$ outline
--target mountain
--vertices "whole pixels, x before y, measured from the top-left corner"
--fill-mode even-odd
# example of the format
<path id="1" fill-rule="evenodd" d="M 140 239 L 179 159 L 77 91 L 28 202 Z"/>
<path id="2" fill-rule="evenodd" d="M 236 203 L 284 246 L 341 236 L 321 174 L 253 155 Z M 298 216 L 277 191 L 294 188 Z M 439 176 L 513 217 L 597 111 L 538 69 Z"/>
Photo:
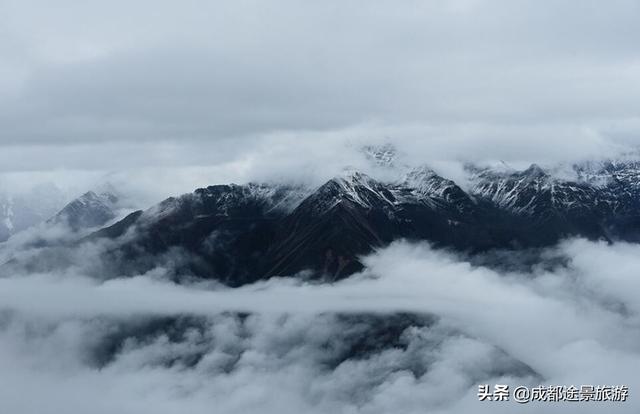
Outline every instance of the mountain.
<path id="1" fill-rule="evenodd" d="M 534 163 L 524 171 L 497 172 L 489 170 L 477 170 L 472 178 L 472 187 L 469 193 L 476 198 L 488 201 L 497 210 L 503 213 L 503 220 L 510 226 L 520 230 L 521 235 L 519 239 L 527 245 L 551 244 L 557 242 L 560 237 L 571 235 L 579 235 L 591 238 L 608 238 L 606 227 L 607 218 L 613 217 L 613 212 L 605 194 L 598 188 L 586 182 L 562 180 L 554 177 Z"/>
<path id="2" fill-rule="evenodd" d="M 110 184 L 99 185 L 96 190 L 87 192 L 65 204 L 68 199 L 64 192 L 52 184 L 42 184 L 26 192 L 17 194 L 6 194 L 0 193 L 0 242 L 5 241 L 13 235 L 42 223 L 52 225 L 64 223 L 74 231 L 99 227 L 104 225 L 117 217 L 123 207 L 128 207 L 123 201 L 117 190 Z"/>
<path id="3" fill-rule="evenodd" d="M 263 273 L 260 267 L 280 223 L 305 196 L 305 190 L 298 187 L 259 184 L 237 185 L 214 185 L 176 198 L 170 198 L 144 212 L 138 211 L 131 214 L 121 221 L 90 236 L 89 240 L 104 239 L 121 239 L 120 243 L 106 254 L 107 261 L 123 265 L 116 271 L 125 273 L 145 271 L 167 261 L 179 273 L 194 274 L 219 280 L 230 285 L 237 285 L 257 280 Z M 129 234 L 135 228 L 135 234 Z"/>
<path id="4" fill-rule="evenodd" d="M 47 222 L 54 224 L 63 223 L 69 226 L 72 230 L 76 231 L 82 229 L 95 227 L 103 225 L 117 217 L 119 198 L 111 192 L 106 192 L 96 193 L 93 191 L 89 191 L 70 202 Z"/>
<path id="5" fill-rule="evenodd" d="M 476 171 L 473 189 L 469 192 L 426 167 L 415 168 L 395 182 L 385 183 L 359 172 L 351 172 L 331 180 L 312 191 L 295 187 L 260 184 L 211 186 L 177 198 L 171 198 L 144 212 L 137 212 L 91 237 L 117 240 L 116 246 L 107 253 L 107 262 L 123 264 L 117 272 L 131 274 L 147 271 L 160 264 L 172 267 L 177 273 L 197 275 L 235 286 L 278 275 L 290 275 L 307 270 L 308 276 L 331 280 L 340 279 L 361 269 L 359 257 L 400 238 L 429 241 L 435 245 L 475 253 L 497 248 L 535 247 L 551 245 L 567 235 L 581 235 L 593 238 L 609 238 L 602 224 L 609 210 L 596 208 L 595 196 L 587 185 L 555 182 L 537 166 L 524 171 L 498 175 L 489 171 Z M 576 214 L 580 209 L 575 200 L 582 202 L 584 213 Z"/>
<path id="6" fill-rule="evenodd" d="M 508 218 L 510 225 L 522 228 L 528 235 L 550 243 L 557 241 L 558 236 L 579 235 L 591 238 L 618 239 L 637 241 L 640 224 L 640 163 L 634 161 L 624 162 L 605 162 L 576 164 L 570 167 L 571 176 L 560 178 L 535 164 L 522 171 L 494 171 L 490 169 L 471 169 L 473 185 L 469 193 L 478 198 L 490 201 L 496 208 L 509 214 Z"/>
<path id="7" fill-rule="evenodd" d="M 397 149 L 390 143 L 386 143 L 382 145 L 366 145 L 361 148 L 360 151 L 365 157 L 368 160 L 374 165 L 390 168 L 396 166 L 398 155 Z"/>
<path id="8" fill-rule="evenodd" d="M 469 178 L 464 188 L 425 166 L 410 168 L 398 179 L 381 181 L 359 171 L 349 171 L 315 188 L 276 184 L 218 185 L 199 189 L 192 193 L 170 198 L 147 210 L 134 212 L 125 218 L 82 239 L 81 243 L 108 241 L 100 261 L 109 265 L 109 274 L 139 274 L 161 266 L 176 277 L 190 276 L 218 281 L 229 286 L 238 286 L 275 276 L 297 276 L 325 281 L 339 280 L 363 268 L 359 258 L 398 239 L 430 242 L 435 246 L 464 252 L 472 256 L 502 249 L 536 249 L 552 246 L 563 238 L 574 236 L 605 240 L 640 240 L 640 162 L 580 163 L 569 167 L 563 175 L 535 164 L 524 170 L 467 166 Z M 107 194 L 88 193 L 64 208 L 60 215 L 71 222 L 94 225 L 111 219 L 114 200 Z"/>
<path id="9" fill-rule="evenodd" d="M 464 249 L 486 249 L 499 244 L 482 224 L 483 208 L 454 183 L 439 176 L 432 171 L 423 168 L 412 171 L 402 182 L 390 184 L 380 182 L 362 173 L 352 172 L 333 179 L 312 191 L 295 187 L 258 184 L 211 186 L 177 198 L 171 198 L 144 212 L 136 212 L 119 222 L 94 234 L 91 239 L 105 238 L 118 240 L 118 245 L 107 253 L 106 262 L 123 264 L 116 271 L 120 273 L 139 273 L 168 262 L 178 273 L 191 274 L 213 279 L 235 286 L 278 275 L 290 275 L 310 269 L 310 276 L 332 281 L 345 277 L 361 268 L 359 257 L 398 238 L 425 239 L 441 245 L 449 245 Z"/>

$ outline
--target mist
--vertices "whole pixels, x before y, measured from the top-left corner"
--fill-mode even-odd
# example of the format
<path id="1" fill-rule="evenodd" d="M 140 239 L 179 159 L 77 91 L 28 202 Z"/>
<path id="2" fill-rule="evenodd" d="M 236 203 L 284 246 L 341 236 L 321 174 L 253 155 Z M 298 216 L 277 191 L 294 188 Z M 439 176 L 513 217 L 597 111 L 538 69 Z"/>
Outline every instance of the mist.
<path id="1" fill-rule="evenodd" d="M 80 194 L 102 177 L 115 174 L 141 191 L 142 204 L 149 205 L 169 195 L 183 193 L 211 183 L 261 181 L 273 176 L 290 176 L 306 164 L 312 168 L 305 175 L 331 176 L 344 163 L 344 141 L 389 139 L 405 143 L 403 151 L 422 162 L 457 161 L 555 162 L 615 155 L 637 145 L 640 82 L 636 47 L 638 4 L 625 0 L 585 5 L 563 0 L 544 5 L 531 1 L 440 0 L 345 4 L 333 1 L 311 6 L 285 0 L 267 6 L 255 1 L 202 4 L 193 0 L 176 5 L 148 2 L 52 6 L 45 1 L 4 1 L 0 7 L 0 176 L 11 176 L 1 184 L 19 190 L 33 181 L 51 180 Z"/>
<path id="2" fill-rule="evenodd" d="M 1 361 L 14 375 L 3 377 L 2 411 L 35 412 L 105 412 L 115 409 L 130 413 L 145 407 L 160 412 L 174 412 L 187 406 L 195 413 L 216 407 L 218 412 L 266 412 L 301 410 L 312 412 L 388 412 L 391 408 L 405 412 L 466 412 L 470 410 L 528 412 L 541 407 L 501 403 L 477 405 L 477 383 L 508 383 L 513 385 L 562 384 L 623 384 L 636 388 L 640 357 L 637 344 L 640 337 L 638 289 L 639 246 L 620 243 L 613 245 L 576 239 L 566 241 L 551 253 L 568 257 L 568 265 L 545 270 L 542 266 L 529 272 L 501 272 L 472 264 L 458 254 L 400 241 L 365 258 L 366 270 L 346 280 L 327 285 L 278 278 L 236 289 L 198 283 L 177 286 L 165 278 L 161 269 L 132 278 L 118 278 L 101 282 L 72 273 L 15 275 L 0 279 L 0 302 L 2 306 Z M 351 329 L 368 331 L 392 318 L 413 318 L 403 327 L 398 346 L 374 348 L 356 359 L 338 358 L 354 339 L 345 333 Z M 96 357 L 95 347 L 114 335 L 121 338 L 106 360 Z M 613 412 L 635 412 L 637 405 L 632 401 L 606 407 Z M 544 408 L 553 412 L 573 412 L 573 406 L 561 404 Z M 144 327 L 158 320 L 173 328 L 154 331 Z M 45 390 L 36 401 L 16 397 L 37 390 Z M 594 404 L 580 409 L 598 411 L 604 407 Z"/>
<path id="3" fill-rule="evenodd" d="M 0 244 L 0 412 L 15 414 L 210 413 L 411 414 L 640 412 L 636 391 L 640 388 L 640 252 L 637 211 L 640 206 L 640 54 L 640 2 L 634 1 L 435 0 L 320 2 L 235 0 L 167 2 L 0 0 Z M 627 385 L 631 396 L 625 403 L 529 403 L 477 401 L 479 384 L 540 385 Z M 292 212 L 331 180 L 354 172 L 363 173 L 362 194 L 329 187 L 326 216 Z M 76 212 L 98 219 L 83 227 L 55 217 L 72 202 Z M 252 187 L 193 190 L 230 183 L 264 183 L 266 196 L 255 197 Z M 237 218 L 211 198 L 221 194 L 224 200 L 239 200 Z M 380 149 L 393 153 L 381 161 L 371 154 Z M 576 165 L 595 167 L 579 178 Z M 500 174 L 477 178 L 483 167 Z M 433 242 L 399 239 L 417 234 Z M 291 192 L 283 200 L 272 196 L 280 190 Z M 323 274 L 309 268 L 324 260 Z M 408 172 L 425 172 L 413 183 Z"/>

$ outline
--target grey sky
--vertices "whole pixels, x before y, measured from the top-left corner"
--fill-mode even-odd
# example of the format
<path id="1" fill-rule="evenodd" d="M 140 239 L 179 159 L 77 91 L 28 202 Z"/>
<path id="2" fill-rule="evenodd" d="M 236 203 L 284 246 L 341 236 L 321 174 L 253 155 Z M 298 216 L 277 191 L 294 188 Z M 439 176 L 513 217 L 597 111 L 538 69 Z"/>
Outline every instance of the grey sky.
<path id="1" fill-rule="evenodd" d="M 297 146 L 339 135 L 377 138 L 385 136 L 418 144 L 427 158 L 435 147 L 443 157 L 477 156 L 519 159 L 521 151 L 538 158 L 561 158 L 569 153 L 591 155 L 604 146 L 634 143 L 640 129 L 640 56 L 638 50 L 640 1 L 485 1 L 481 0 L 344 2 L 262 1 L 102 2 L 0 1 L 0 6 L 0 163 L 2 172 L 25 170 L 122 170 L 140 167 L 208 166 L 241 158 L 274 139 Z M 575 149 L 585 143 L 588 150 Z"/>
<path id="2" fill-rule="evenodd" d="M 625 152 L 640 142 L 640 0 L 430 0 L 364 0 L 70 1 L 0 0 L 0 194 L 50 180 L 77 195 L 101 181 L 110 181 L 120 190 L 137 195 L 142 209 L 166 197 L 209 184 L 288 177 L 325 179 L 348 165 L 363 166 L 362 143 L 394 141 L 408 161 L 434 163 L 451 173 L 462 159 L 517 162 L 555 162 Z M 91 246 L 68 253 L 75 266 L 65 274 L 20 275 L 0 280 L 0 300 L 9 311 L 0 314 L 0 365 L 13 375 L 0 375 L 0 411 L 30 413 L 176 412 L 187 408 L 194 412 L 287 412 L 337 412 L 344 407 L 363 412 L 478 412 L 474 383 L 495 368 L 494 347 L 527 364 L 552 384 L 625 383 L 638 390 L 640 311 L 638 284 L 640 248 L 628 244 L 610 245 L 574 240 L 557 247 L 570 258 L 566 270 L 500 274 L 423 245 L 395 244 L 366 258 L 367 270 L 354 279 L 324 287 L 273 280 L 231 294 L 178 287 L 161 282 L 162 268 L 135 278 L 99 283 L 82 278 L 83 267 L 99 264 Z M 435 335 L 447 339 L 432 358 L 435 365 L 420 378 L 402 374 L 403 351 L 395 349 L 333 371 L 319 370 L 308 361 L 322 357 L 299 338 L 330 338 L 341 327 L 308 314 L 341 311 L 378 311 L 382 308 L 440 315 L 443 326 L 469 335 Z M 223 319 L 213 337 L 221 337 L 195 370 L 176 370 L 157 363 L 190 351 L 202 341 L 196 336 L 179 344 L 131 342 L 110 367 L 98 370 L 86 365 L 86 352 L 106 326 L 119 318 L 184 313 L 210 315 L 224 308 L 269 313 L 242 332 Z M 211 376 L 225 367 L 226 345 L 243 351 L 243 359 L 232 372 Z M 14 239 L 17 254 L 37 252 L 38 245 Z M 284 325 L 274 317 L 295 309 L 296 317 Z M 373 395 L 366 406 L 354 399 L 360 389 Z M 614 408 L 638 413 L 637 400 Z M 419 340 L 434 336 L 415 331 L 414 346 L 425 348 Z M 368 381 L 382 374 L 384 381 L 374 389 Z M 286 346 L 300 342 L 302 346 L 290 352 Z M 501 376 L 491 383 L 513 382 Z M 601 405 L 584 407 L 600 413 Z M 4 254 L 14 254 L 12 242 Z"/>

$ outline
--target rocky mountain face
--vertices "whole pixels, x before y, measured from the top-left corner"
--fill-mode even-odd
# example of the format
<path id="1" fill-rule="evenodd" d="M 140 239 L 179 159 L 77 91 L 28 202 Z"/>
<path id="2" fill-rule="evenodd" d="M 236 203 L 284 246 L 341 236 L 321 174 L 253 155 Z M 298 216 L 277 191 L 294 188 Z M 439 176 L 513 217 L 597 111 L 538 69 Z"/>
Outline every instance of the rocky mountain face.
<path id="1" fill-rule="evenodd" d="M 562 174 L 534 164 L 525 169 L 466 166 L 468 177 L 463 187 L 425 166 L 411 168 L 401 164 L 397 178 L 381 181 L 359 171 L 349 171 L 315 188 L 276 184 L 219 185 L 198 189 L 193 193 L 170 198 L 144 211 L 138 211 L 83 238 L 79 243 L 107 241 L 108 247 L 100 259 L 111 266 L 106 274 L 139 274 L 160 266 L 176 274 L 215 280 L 230 286 L 238 286 L 275 276 L 297 276 L 329 281 L 341 279 L 361 269 L 360 257 L 399 239 L 430 242 L 434 245 L 463 252 L 471 256 L 501 249 L 516 250 L 551 246 L 566 237 L 577 236 L 593 239 L 640 241 L 640 161 L 610 161 L 575 165 L 565 168 Z M 120 203 L 115 191 L 88 192 L 67 205 L 48 222 L 64 222 L 74 230 L 99 227 L 115 219 Z M 398 168 L 393 147 L 384 147 L 381 152 L 368 149 L 367 157 L 382 168 Z"/>
<path id="2" fill-rule="evenodd" d="M 292 275 L 301 272 L 308 277 L 331 281 L 345 277 L 361 268 L 359 257 L 400 238 L 426 241 L 472 254 L 497 249 L 513 249 L 550 246 L 565 237 L 574 236 L 608 240 L 637 240 L 640 233 L 640 163 L 628 162 L 577 165 L 572 167 L 574 179 L 559 178 L 536 165 L 521 171 L 469 167 L 471 187 L 465 189 L 425 167 L 410 169 L 403 178 L 392 182 L 382 182 L 360 172 L 350 172 L 335 178 L 312 190 L 297 187 L 260 184 L 211 186 L 177 198 L 171 198 L 144 212 L 136 212 L 119 222 L 94 234 L 91 239 L 112 239 L 116 246 L 106 254 L 109 262 L 122 264 L 117 270 L 122 273 L 144 272 L 162 263 L 174 267 L 176 272 L 216 280 L 233 287 L 274 276 Z"/>
<path id="3" fill-rule="evenodd" d="M 510 215 L 509 221 L 514 225 L 522 228 L 531 236 L 550 243 L 556 242 L 559 236 L 579 235 L 591 238 L 637 240 L 637 232 L 640 224 L 638 220 L 640 172 L 640 165 L 636 162 L 587 163 L 572 166 L 573 178 L 558 178 L 534 164 L 524 171 L 511 171 L 473 170 L 473 185 L 470 191 L 477 199 L 487 200 L 498 210 L 504 211 Z"/>

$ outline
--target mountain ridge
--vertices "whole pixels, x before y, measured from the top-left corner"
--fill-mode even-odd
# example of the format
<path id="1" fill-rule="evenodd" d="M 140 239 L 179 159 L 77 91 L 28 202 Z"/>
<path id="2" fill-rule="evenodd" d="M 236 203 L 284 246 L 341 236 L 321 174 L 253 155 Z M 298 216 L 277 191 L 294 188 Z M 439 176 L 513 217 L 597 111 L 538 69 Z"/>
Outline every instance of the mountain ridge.
<path id="1" fill-rule="evenodd" d="M 640 203 L 640 192 L 630 194 L 626 187 L 640 188 L 640 169 L 623 171 L 621 165 L 615 169 L 616 174 L 625 178 L 624 183 L 614 175 L 606 186 L 578 180 L 572 181 L 555 177 L 540 166 L 534 164 L 525 170 L 501 171 L 478 169 L 472 171 L 471 188 L 466 190 L 425 166 L 414 168 L 397 181 L 383 182 L 361 172 L 351 170 L 310 191 L 299 187 L 268 184 L 226 185 L 211 186 L 177 198 L 169 198 L 158 205 L 116 224 L 136 234 L 115 249 L 133 261 L 147 253 L 154 257 L 178 249 L 192 258 L 179 266 L 177 272 L 213 279 L 233 287 L 274 276 L 288 276 L 302 272 L 308 277 L 335 281 L 363 268 L 359 258 L 398 239 L 425 240 L 437 246 L 473 253 L 503 248 L 512 249 L 549 246 L 566 237 L 576 236 L 604 240 L 637 240 L 640 234 L 640 221 L 635 209 Z M 604 169 L 591 172 L 603 175 L 611 170 Z M 150 269 L 133 266 L 136 272 Z M 122 229 L 112 234 L 124 234 Z"/>
<path id="2" fill-rule="evenodd" d="M 451 249 L 473 255 L 499 249 L 535 249 L 549 247 L 568 237 L 582 237 L 610 242 L 617 240 L 640 242 L 640 162 L 624 162 L 574 165 L 572 177 L 563 178 L 536 164 L 522 170 L 466 166 L 470 179 L 464 188 L 425 165 L 407 169 L 396 179 L 383 181 L 352 168 L 314 188 L 276 183 L 223 184 L 200 188 L 191 193 L 169 198 L 150 208 L 138 211 L 81 239 L 78 243 L 108 241 L 108 247 L 100 256 L 101 261 L 109 264 L 111 275 L 136 275 L 161 266 L 176 277 L 187 276 L 214 280 L 229 286 L 238 286 L 276 276 L 293 276 L 329 281 L 339 280 L 363 268 L 360 258 L 399 239 L 430 242 L 434 247 Z M 387 147 L 384 157 L 373 158 L 391 164 L 391 152 Z"/>

